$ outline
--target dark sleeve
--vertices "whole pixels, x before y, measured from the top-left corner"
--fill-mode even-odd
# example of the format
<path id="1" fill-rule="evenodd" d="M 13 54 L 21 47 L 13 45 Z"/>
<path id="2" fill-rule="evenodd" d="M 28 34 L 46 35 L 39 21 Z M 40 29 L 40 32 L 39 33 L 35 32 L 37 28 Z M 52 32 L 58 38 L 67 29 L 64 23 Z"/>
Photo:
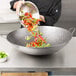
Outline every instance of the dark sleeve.
<path id="1" fill-rule="evenodd" d="M 20 1 L 18 0 L 12 0 L 10 3 L 11 7 L 10 8 L 11 10 L 15 11 L 17 10 L 13 8 L 14 3 L 17 1 Z"/>
<path id="2" fill-rule="evenodd" d="M 45 21 L 45 23 L 43 22 L 41 22 L 41 25 L 44 25 L 42 24 L 46 25 L 51 26 L 55 24 L 58 20 L 61 14 L 61 0 L 54 0 L 53 6 L 49 8 L 49 10 L 47 14 L 45 15 L 44 15 L 46 23 Z"/>

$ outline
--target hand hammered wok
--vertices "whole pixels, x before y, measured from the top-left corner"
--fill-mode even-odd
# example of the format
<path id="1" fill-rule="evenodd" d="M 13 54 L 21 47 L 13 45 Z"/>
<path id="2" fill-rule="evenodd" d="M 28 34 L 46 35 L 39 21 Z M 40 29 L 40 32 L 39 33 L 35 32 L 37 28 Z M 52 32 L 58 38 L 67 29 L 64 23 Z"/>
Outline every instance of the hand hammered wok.
<path id="1" fill-rule="evenodd" d="M 25 48 L 25 43 L 27 43 L 27 41 L 25 41 L 25 37 L 31 34 L 26 30 L 28 29 L 23 28 L 12 32 L 7 35 L 7 39 L 10 43 L 14 44 L 15 47 L 16 45 L 17 50 L 27 54 L 34 55 L 45 55 L 52 54 L 58 51 L 62 48 L 71 40 L 73 31 L 72 33 L 69 31 L 65 29 L 57 27 L 47 26 L 39 26 L 40 31 L 43 33 L 43 37 L 47 38 L 47 42 L 51 44 L 51 47 L 41 48 L 26 47 Z M 31 42 L 33 40 L 32 38 Z"/>

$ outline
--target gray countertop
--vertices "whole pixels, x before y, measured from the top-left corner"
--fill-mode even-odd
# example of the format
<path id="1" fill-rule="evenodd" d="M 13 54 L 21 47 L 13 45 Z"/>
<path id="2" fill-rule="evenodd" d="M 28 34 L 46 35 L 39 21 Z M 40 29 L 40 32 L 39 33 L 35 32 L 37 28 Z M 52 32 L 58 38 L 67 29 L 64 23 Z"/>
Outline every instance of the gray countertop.
<path id="1" fill-rule="evenodd" d="M 4 63 L 0 63 L 0 71 L 41 71 L 39 72 L 43 71 L 47 71 L 62 70 L 76 70 L 76 37 L 73 37 L 69 43 L 62 49 L 58 52 L 53 55 L 45 56 L 38 56 L 40 57 L 36 56 L 33 56 L 27 55 L 23 53 L 20 52 L 14 48 L 14 46 L 7 41 L 6 38 L 0 37 L 0 50 L 2 51 L 6 51 L 4 52 L 8 53 L 9 57 L 8 56 L 8 61 Z"/>

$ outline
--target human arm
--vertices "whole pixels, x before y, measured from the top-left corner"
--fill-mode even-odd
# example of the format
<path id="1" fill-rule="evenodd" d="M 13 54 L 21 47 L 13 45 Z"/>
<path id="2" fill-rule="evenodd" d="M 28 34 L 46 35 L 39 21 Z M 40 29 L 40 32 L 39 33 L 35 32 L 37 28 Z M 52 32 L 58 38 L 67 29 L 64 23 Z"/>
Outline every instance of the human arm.
<path id="1" fill-rule="evenodd" d="M 46 25 L 50 26 L 55 24 L 59 19 L 61 14 L 61 0 L 54 0 L 54 2 L 52 6 L 53 7 L 48 8 L 50 9 L 48 10 L 46 15 L 43 15 L 45 20 L 45 22 L 41 22 L 41 25 Z"/>

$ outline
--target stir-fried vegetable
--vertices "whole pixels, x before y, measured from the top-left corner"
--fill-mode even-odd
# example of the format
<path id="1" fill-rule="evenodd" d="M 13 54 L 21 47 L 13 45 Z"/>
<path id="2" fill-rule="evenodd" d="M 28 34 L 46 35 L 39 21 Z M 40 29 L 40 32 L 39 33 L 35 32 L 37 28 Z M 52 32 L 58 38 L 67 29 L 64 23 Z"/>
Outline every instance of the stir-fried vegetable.
<path id="1" fill-rule="evenodd" d="M 8 56 L 5 52 L 1 51 L 0 52 L 0 59 L 3 58 L 7 57 Z"/>
<path id="2" fill-rule="evenodd" d="M 40 32 L 38 28 L 38 24 L 40 20 L 41 21 L 42 20 L 33 18 L 32 17 L 31 13 L 25 13 L 25 14 L 19 17 L 24 27 L 27 28 L 28 32 L 31 32 L 31 36 L 28 36 L 24 39 L 29 40 L 33 37 L 34 37 L 34 41 L 31 42 L 26 44 L 26 47 L 50 47 L 51 45 L 45 41 L 47 40 L 42 37 L 43 33 Z"/>

